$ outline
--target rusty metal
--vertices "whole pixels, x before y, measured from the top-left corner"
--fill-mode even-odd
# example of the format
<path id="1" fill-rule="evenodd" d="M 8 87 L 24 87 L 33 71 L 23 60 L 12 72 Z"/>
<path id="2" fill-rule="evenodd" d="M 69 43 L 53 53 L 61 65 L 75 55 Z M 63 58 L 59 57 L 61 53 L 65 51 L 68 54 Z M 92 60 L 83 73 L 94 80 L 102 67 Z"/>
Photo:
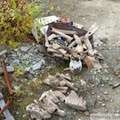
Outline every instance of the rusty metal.
<path id="1" fill-rule="evenodd" d="M 5 110 L 9 107 L 12 102 L 14 98 L 14 95 L 16 94 L 14 94 L 12 85 L 9 77 L 8 72 L 6 67 L 5 62 L 2 58 L 0 61 L 2 65 L 3 70 L 5 79 L 8 89 L 10 95 L 9 99 L 8 99 L 6 104 L 5 105 L 0 111 L 0 117 L 2 115 Z"/>

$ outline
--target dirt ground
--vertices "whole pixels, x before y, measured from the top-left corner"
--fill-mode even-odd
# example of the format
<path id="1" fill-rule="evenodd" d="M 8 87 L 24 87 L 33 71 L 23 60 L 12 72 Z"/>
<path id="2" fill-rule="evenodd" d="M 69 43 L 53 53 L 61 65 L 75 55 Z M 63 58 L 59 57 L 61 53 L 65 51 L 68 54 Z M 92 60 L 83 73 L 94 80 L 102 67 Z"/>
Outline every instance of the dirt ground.
<path id="1" fill-rule="evenodd" d="M 96 103 L 94 107 L 90 110 L 89 111 L 90 114 L 94 113 L 98 114 L 103 113 L 115 114 L 114 113 L 119 110 L 120 112 L 120 87 L 115 88 L 117 89 L 112 89 L 111 85 L 120 82 L 120 78 L 114 75 L 114 71 L 115 67 L 120 66 L 120 48 L 118 45 L 120 42 L 120 1 L 118 0 L 63 0 L 51 0 L 51 5 L 53 5 L 55 9 L 54 14 L 57 16 L 63 17 L 67 17 L 71 18 L 71 20 L 79 23 L 84 25 L 84 29 L 88 30 L 89 27 L 95 22 L 99 24 L 100 26 L 99 30 L 95 33 L 95 38 L 106 38 L 108 39 L 107 43 L 105 43 L 96 48 L 97 49 L 98 49 L 105 59 L 101 63 L 103 67 L 103 69 L 101 72 L 97 72 L 93 70 L 88 70 L 85 66 L 82 71 L 80 75 L 76 76 L 72 75 L 74 78 L 74 82 L 76 82 L 80 84 L 80 80 L 83 79 L 86 83 L 86 84 L 83 88 L 85 98 L 88 99 L 88 98 L 92 100 L 96 97 Z M 24 97 L 19 99 L 16 103 L 14 101 L 14 104 L 10 110 L 11 110 L 14 115 L 15 116 L 15 120 L 28 120 L 28 116 L 25 111 L 25 107 L 35 99 L 39 98 L 44 90 L 48 90 L 49 88 L 42 85 L 36 88 L 32 86 L 28 83 L 22 81 L 18 82 L 23 84 L 22 88 L 25 89 Z M 51 116 L 53 117 L 49 120 L 88 120 L 90 119 L 89 114 L 88 116 L 86 112 L 82 112 L 74 110 L 63 105 L 61 105 L 61 109 L 65 110 L 67 114 L 64 118 L 62 118 L 58 116 Z M 26 85 L 30 86 L 26 89 L 25 87 Z M 120 116 L 119 118 L 115 119 L 116 120 L 120 120 Z M 107 95 L 104 94 L 104 92 L 107 92 Z M 15 111 L 12 111 L 13 107 Z M 60 67 L 60 71 L 62 71 L 61 69 Z M 29 93 L 28 95 L 28 91 L 29 89 Z M 27 94 L 27 99 L 26 97 Z M 102 119 L 97 119 L 100 120 Z"/>

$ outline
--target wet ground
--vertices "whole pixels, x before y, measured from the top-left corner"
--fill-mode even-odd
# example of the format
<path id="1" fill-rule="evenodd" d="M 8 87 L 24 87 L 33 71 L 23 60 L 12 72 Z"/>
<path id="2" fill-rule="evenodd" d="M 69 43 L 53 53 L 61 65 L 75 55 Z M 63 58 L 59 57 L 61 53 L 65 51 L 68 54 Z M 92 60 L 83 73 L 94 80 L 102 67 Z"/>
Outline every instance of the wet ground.
<path id="1" fill-rule="evenodd" d="M 95 33 L 95 38 L 108 38 L 107 43 L 102 44 L 98 47 L 96 47 L 104 57 L 104 61 L 101 61 L 102 67 L 103 65 L 103 69 L 100 73 L 95 70 L 88 70 L 85 66 L 82 71 L 80 75 L 75 76 L 77 75 L 72 74 L 73 78 L 73 82 L 75 82 L 79 84 L 81 84 L 81 79 L 87 83 L 81 87 L 82 91 L 78 94 L 83 94 L 86 100 L 90 98 L 93 103 L 95 99 L 96 100 L 96 104 L 88 111 L 90 114 L 95 113 L 107 113 L 112 114 L 119 113 L 120 115 L 120 87 L 115 88 L 117 89 L 112 89 L 112 85 L 117 83 L 120 82 L 120 78 L 118 78 L 114 73 L 114 69 L 119 65 L 120 67 L 120 34 L 119 30 L 120 26 L 120 1 L 118 0 L 70 0 L 66 0 L 62 1 L 60 0 L 54 1 L 56 0 L 50 0 L 53 2 L 49 5 L 54 6 L 55 10 L 54 13 L 56 16 L 67 17 L 71 18 L 71 20 L 79 23 L 84 25 L 84 27 L 86 30 L 95 22 L 97 22 L 100 26 L 99 30 Z M 40 82 L 42 78 L 47 75 L 47 74 L 46 70 L 45 72 L 38 75 L 37 82 L 33 80 L 28 80 L 23 76 L 17 77 L 13 75 L 11 77 L 17 85 L 21 87 L 20 91 L 17 92 L 18 96 L 10 108 L 11 113 L 15 116 L 15 120 L 29 120 L 28 115 L 25 110 L 26 106 L 30 103 L 35 99 L 38 99 L 41 95 L 43 91 L 48 90 L 51 88 L 45 85 Z M 50 120 L 89 120 L 90 118 L 88 114 L 89 113 L 77 111 L 61 104 L 60 108 L 66 111 L 67 115 L 63 118 L 56 116 L 55 117 L 54 114 Z M 48 71 L 54 74 L 57 72 L 62 72 L 62 70 L 69 64 L 65 62 L 62 62 L 55 68 Z M 56 64 L 59 62 L 51 59 L 49 60 L 53 62 L 52 63 Z M 117 118 L 117 120 L 120 120 L 120 118 Z M 2 76 L 0 79 L 3 80 Z"/>

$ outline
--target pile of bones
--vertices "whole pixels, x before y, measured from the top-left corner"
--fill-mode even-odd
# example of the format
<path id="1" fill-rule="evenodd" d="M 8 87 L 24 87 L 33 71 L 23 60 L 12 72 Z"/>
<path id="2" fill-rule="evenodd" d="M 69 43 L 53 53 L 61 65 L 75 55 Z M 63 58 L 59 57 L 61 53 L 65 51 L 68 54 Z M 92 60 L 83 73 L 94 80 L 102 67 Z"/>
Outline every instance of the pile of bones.
<path id="1" fill-rule="evenodd" d="M 44 44 L 46 48 L 46 52 L 50 54 L 49 55 L 56 57 L 63 58 L 61 59 L 69 60 L 70 62 L 69 66 L 72 71 L 76 69 L 82 70 L 81 69 L 83 64 L 87 65 L 88 68 L 94 68 L 100 70 L 102 67 L 100 63 L 99 64 L 99 60 L 103 59 L 103 57 L 98 51 L 93 48 L 93 34 L 98 30 L 99 26 L 95 23 L 92 25 L 88 31 L 83 30 L 82 27 L 78 27 L 81 25 L 70 22 L 66 22 L 66 23 L 59 20 L 59 21 L 48 24 L 48 29 L 46 30 L 44 30 L 45 40 L 45 44 Z"/>

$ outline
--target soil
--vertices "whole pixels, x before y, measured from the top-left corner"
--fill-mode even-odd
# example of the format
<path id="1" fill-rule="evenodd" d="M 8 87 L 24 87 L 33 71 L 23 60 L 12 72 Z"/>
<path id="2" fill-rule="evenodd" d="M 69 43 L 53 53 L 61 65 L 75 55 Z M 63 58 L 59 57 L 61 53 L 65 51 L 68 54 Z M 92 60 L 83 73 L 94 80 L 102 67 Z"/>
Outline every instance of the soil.
<path id="1" fill-rule="evenodd" d="M 85 81 L 86 85 L 82 87 L 82 92 L 78 94 L 83 94 L 85 97 L 85 99 L 91 99 L 93 103 L 93 98 L 95 98 L 96 96 L 97 101 L 95 105 L 92 109 L 89 110 L 90 114 L 95 113 L 97 114 L 104 113 L 114 114 L 116 110 L 120 110 L 120 87 L 115 88 L 117 89 L 112 89 L 111 85 L 120 82 L 120 78 L 119 78 L 114 74 L 114 70 L 116 66 L 120 65 L 120 47 L 118 46 L 118 42 L 120 45 L 120 29 L 119 31 L 120 25 L 120 1 L 118 0 L 63 0 L 65 1 L 59 0 L 51 0 L 50 5 L 55 7 L 55 9 L 53 13 L 57 16 L 63 17 L 67 17 L 71 18 L 71 20 L 84 25 L 84 29 L 88 30 L 91 25 L 95 22 L 97 22 L 100 26 L 99 30 L 95 33 L 95 38 L 100 38 L 104 40 L 103 38 L 108 38 L 107 43 L 105 43 L 96 48 L 97 49 L 98 49 L 105 59 L 100 63 L 103 65 L 103 69 L 100 73 L 94 70 L 88 70 L 85 66 L 82 71 L 80 75 L 76 75 L 72 74 L 73 78 L 73 82 L 75 82 L 79 84 L 81 79 Z M 43 91 L 51 89 L 49 87 L 44 85 L 39 82 L 38 83 L 34 83 L 34 81 L 28 81 L 23 77 L 22 77 L 17 80 L 17 84 L 21 86 L 23 92 L 19 92 L 17 100 L 14 102 L 10 108 L 11 113 L 15 116 L 15 120 L 29 120 L 28 115 L 25 110 L 26 106 L 30 103 L 33 102 L 34 99 L 38 99 L 41 95 Z M 66 111 L 67 115 L 63 118 L 59 117 L 60 116 L 53 115 L 51 119 L 49 120 L 88 120 L 90 119 L 89 114 L 88 116 L 86 112 L 83 112 L 77 111 L 61 104 L 60 108 Z M 55 72 L 62 72 L 63 69 L 66 63 L 59 65 L 59 66 L 51 71 L 52 74 L 55 74 Z M 44 75 L 39 75 L 40 79 L 47 75 L 45 72 Z M 43 1 L 45 2 L 43 3 L 48 5 L 47 1 Z M 108 93 L 108 95 L 105 95 L 106 90 Z M 120 116 L 119 118 L 116 120 L 120 120 Z M 114 119 L 109 119 L 112 120 Z"/>

